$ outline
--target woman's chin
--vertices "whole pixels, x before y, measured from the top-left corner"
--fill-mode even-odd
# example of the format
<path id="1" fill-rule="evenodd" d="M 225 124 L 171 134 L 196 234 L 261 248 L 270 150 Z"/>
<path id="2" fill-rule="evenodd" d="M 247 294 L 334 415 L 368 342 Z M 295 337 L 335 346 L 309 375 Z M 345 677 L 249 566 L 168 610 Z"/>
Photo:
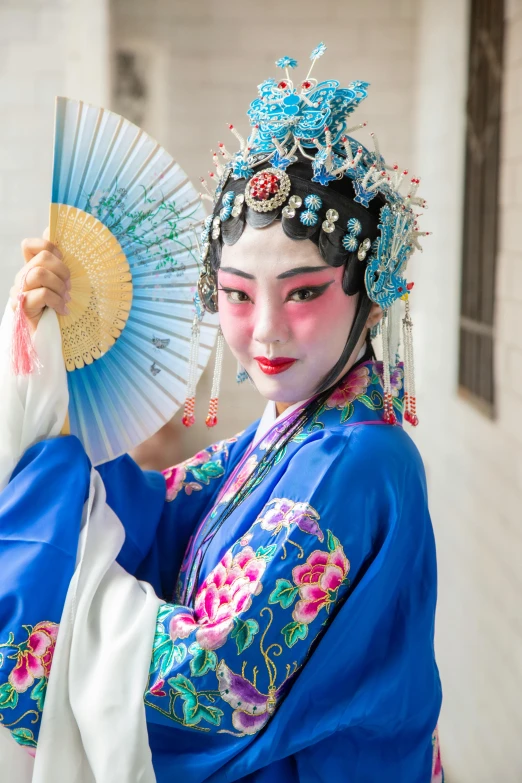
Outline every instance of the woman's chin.
<path id="1" fill-rule="evenodd" d="M 299 383 L 296 379 L 281 377 L 287 373 L 281 373 L 277 375 L 269 375 L 264 373 L 256 367 L 250 369 L 249 374 L 256 388 L 262 397 L 270 401 L 291 404 L 304 400 L 313 395 L 313 391 L 308 390 L 303 383 Z"/>

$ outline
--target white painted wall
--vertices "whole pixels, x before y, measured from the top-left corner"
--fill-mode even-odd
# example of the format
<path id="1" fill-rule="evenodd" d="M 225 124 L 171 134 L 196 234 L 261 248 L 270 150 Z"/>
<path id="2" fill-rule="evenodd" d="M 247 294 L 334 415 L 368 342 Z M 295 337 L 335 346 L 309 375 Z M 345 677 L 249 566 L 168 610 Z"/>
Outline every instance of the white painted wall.
<path id="1" fill-rule="evenodd" d="M 457 396 L 459 313 L 468 19 L 466 1 L 424 0 L 420 3 L 416 126 L 417 167 L 423 179 L 422 192 L 431 204 L 424 221 L 435 234 L 424 241 L 425 251 L 416 263 L 414 308 L 419 386 L 419 427 L 416 436 L 429 473 L 430 503 L 438 544 L 440 590 L 436 644 L 445 694 L 441 724 L 441 745 L 449 783 L 519 783 L 522 779 L 522 614 L 520 605 L 522 546 L 522 335 L 518 327 L 522 317 L 522 246 L 519 233 L 522 216 L 522 4 L 517 0 L 508 4 L 503 143 L 499 279 L 497 295 L 496 380 L 498 419 L 492 422 Z"/>
<path id="2" fill-rule="evenodd" d="M 20 242 L 25 236 L 39 236 L 47 225 L 51 190 L 51 179 L 54 103 L 55 95 L 65 95 L 104 105 L 108 97 L 108 28 L 106 0 L 91 0 L 87 3 L 71 0 L 1 0 L 0 5 L 0 303 L 2 310 L 17 269 L 22 265 Z"/>

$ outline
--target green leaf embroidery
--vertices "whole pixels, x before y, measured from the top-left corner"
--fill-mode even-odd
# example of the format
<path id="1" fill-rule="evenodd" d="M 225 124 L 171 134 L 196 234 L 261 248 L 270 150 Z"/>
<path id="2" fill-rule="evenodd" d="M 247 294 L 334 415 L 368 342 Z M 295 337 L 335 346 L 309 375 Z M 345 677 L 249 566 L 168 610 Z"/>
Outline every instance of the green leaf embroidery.
<path id="1" fill-rule="evenodd" d="M 225 472 L 220 460 L 209 461 L 201 465 L 190 467 L 192 466 L 187 466 L 187 471 L 192 473 L 195 479 L 206 485 L 210 484 L 210 479 L 221 477 Z"/>
<path id="2" fill-rule="evenodd" d="M 181 694 L 184 699 L 197 698 L 197 692 L 190 680 L 180 673 L 178 673 L 175 677 L 168 680 L 168 684 Z"/>
<path id="3" fill-rule="evenodd" d="M 202 704 L 199 700 L 199 696 L 193 684 L 187 678 L 180 674 L 174 678 L 170 678 L 167 683 L 182 696 L 183 702 L 183 712 L 185 723 L 191 726 L 199 724 L 201 719 L 218 727 L 224 714 L 220 709 L 207 705 Z"/>
<path id="4" fill-rule="evenodd" d="M 45 678 L 41 678 L 31 691 L 30 698 L 36 701 L 37 708 L 40 712 L 43 711 L 47 685 L 47 681 Z"/>
<path id="5" fill-rule="evenodd" d="M 251 619 L 244 621 L 235 618 L 234 625 L 231 635 L 236 641 L 238 652 L 240 654 L 251 645 L 253 640 L 259 629 L 257 621 Z"/>
<path id="6" fill-rule="evenodd" d="M 183 711 L 186 724 L 191 726 L 199 724 L 201 720 L 203 720 L 216 726 L 219 726 L 224 713 L 219 708 L 208 705 L 203 705 L 199 701 L 195 704 L 188 705 L 188 701 L 184 703 Z"/>
<path id="7" fill-rule="evenodd" d="M 268 600 L 270 604 L 280 603 L 281 607 L 285 609 L 291 606 L 298 594 L 299 588 L 294 586 L 292 583 L 285 579 L 277 579 L 275 588 L 270 595 Z"/>
<path id="8" fill-rule="evenodd" d="M 157 623 L 159 624 L 163 623 L 166 618 L 173 612 L 174 608 L 172 604 L 163 604 L 160 608 L 158 612 L 157 619 Z M 157 627 L 157 631 L 165 633 L 165 629 Z"/>
<path id="9" fill-rule="evenodd" d="M 294 621 L 286 625 L 282 630 L 287 646 L 292 647 L 299 640 L 304 640 L 308 633 L 308 625 Z"/>
<path id="10" fill-rule="evenodd" d="M 353 402 L 348 404 L 343 408 L 340 420 L 341 423 L 345 423 L 347 421 L 352 417 L 354 410 Z"/>
<path id="11" fill-rule="evenodd" d="M 18 693 L 10 683 L 6 681 L 0 688 L 0 708 L 9 708 L 13 709 L 17 707 L 18 701 Z"/>
<path id="12" fill-rule="evenodd" d="M 341 544 L 338 538 L 336 538 L 330 530 L 327 531 L 328 535 L 327 544 L 330 552 L 334 551 L 336 548 L 341 547 Z"/>
<path id="13" fill-rule="evenodd" d="M 217 666 L 217 656 L 214 651 L 204 650 L 197 643 L 193 643 L 189 648 L 189 652 L 194 656 L 190 661 L 190 669 L 193 676 L 204 676 L 208 671 L 215 670 Z"/>
<path id="14" fill-rule="evenodd" d="M 21 745 L 36 748 L 37 746 L 33 733 L 29 729 L 23 728 L 19 728 L 12 730 L 12 735 L 15 740 Z"/>
<path id="15" fill-rule="evenodd" d="M 266 547 L 261 546 L 257 549 L 256 554 L 256 558 L 262 558 L 268 561 L 272 560 L 277 550 L 277 544 L 273 544 Z"/>

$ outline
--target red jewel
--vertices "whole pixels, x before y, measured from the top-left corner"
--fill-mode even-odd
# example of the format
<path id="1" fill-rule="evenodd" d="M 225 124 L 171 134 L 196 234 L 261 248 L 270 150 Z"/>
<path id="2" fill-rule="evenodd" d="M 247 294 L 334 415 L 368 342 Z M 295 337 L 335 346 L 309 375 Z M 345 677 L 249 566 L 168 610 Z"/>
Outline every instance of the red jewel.
<path id="1" fill-rule="evenodd" d="M 260 174 L 255 176 L 251 181 L 251 193 L 252 197 L 261 200 L 266 200 L 277 193 L 280 188 L 280 182 L 278 177 L 271 173 L 263 172 Z"/>
<path id="2" fill-rule="evenodd" d="M 404 288 L 400 287 L 398 288 L 398 292 L 402 293 L 403 289 Z"/>
<path id="3" fill-rule="evenodd" d="M 278 84 L 278 88 L 282 89 L 286 89 L 287 87 L 288 86 L 286 81 L 282 81 Z"/>
<path id="4" fill-rule="evenodd" d="M 302 86 L 303 89 L 309 89 L 312 85 L 313 84 L 309 81 L 304 81 L 301 86 Z"/>
<path id="5" fill-rule="evenodd" d="M 206 426 L 208 427 L 212 427 L 216 426 L 217 422 L 217 416 L 209 413 L 206 419 Z"/>
<path id="6" fill-rule="evenodd" d="M 182 419 L 182 424 L 187 427 L 188 427 L 192 426 L 195 422 L 195 418 L 193 414 L 189 414 L 191 415 L 184 415 Z"/>

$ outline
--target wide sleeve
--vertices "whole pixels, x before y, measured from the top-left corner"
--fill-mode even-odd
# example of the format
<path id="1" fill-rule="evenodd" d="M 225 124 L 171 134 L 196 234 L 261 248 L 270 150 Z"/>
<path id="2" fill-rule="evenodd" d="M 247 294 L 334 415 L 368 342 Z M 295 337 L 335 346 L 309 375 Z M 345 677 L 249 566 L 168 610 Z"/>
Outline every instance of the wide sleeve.
<path id="1" fill-rule="evenodd" d="M 247 529 L 200 585 L 193 609 L 168 603 L 160 607 L 146 699 L 150 743 L 158 773 L 177 775 L 186 780 L 211 780 L 217 769 L 227 763 L 227 779 L 234 780 L 270 764 L 316 765 L 316 780 L 339 780 L 349 771 L 357 780 L 384 780 L 405 783 L 429 783 L 431 776 L 432 738 L 440 705 L 440 688 L 432 651 L 436 582 L 434 550 L 422 465 L 412 442 L 397 428 L 353 427 L 350 434 L 331 432 L 302 447 L 289 463 L 263 507 Z M 329 744 L 327 759 L 314 754 L 321 743 Z"/>
<path id="2" fill-rule="evenodd" d="M 152 584 L 158 596 L 171 600 L 186 549 L 196 527 L 213 504 L 225 481 L 251 440 L 252 427 L 231 438 L 217 442 L 188 459 L 161 472 L 143 470 L 128 454 L 97 467 L 104 483 L 109 507 L 116 513 L 125 530 L 125 540 L 117 560 L 129 573 Z"/>

